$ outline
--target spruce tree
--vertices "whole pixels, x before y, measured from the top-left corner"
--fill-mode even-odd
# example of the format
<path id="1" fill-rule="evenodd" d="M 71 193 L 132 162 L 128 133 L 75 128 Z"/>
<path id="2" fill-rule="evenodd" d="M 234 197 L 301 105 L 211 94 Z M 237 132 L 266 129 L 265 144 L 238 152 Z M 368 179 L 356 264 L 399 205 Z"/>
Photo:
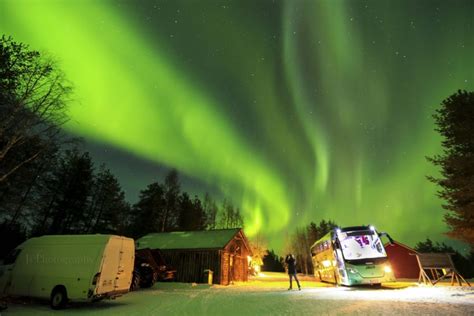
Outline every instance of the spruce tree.
<path id="1" fill-rule="evenodd" d="M 162 217 L 161 227 L 160 231 L 164 232 L 173 230 L 177 226 L 177 222 L 180 212 L 178 207 L 181 189 L 179 179 L 178 171 L 174 169 L 169 172 L 165 178 L 164 189 L 165 205 L 163 210 Z"/>
<path id="2" fill-rule="evenodd" d="M 156 182 L 147 186 L 146 190 L 141 190 L 139 200 L 133 207 L 133 211 L 130 226 L 130 233 L 132 237 L 140 237 L 148 233 L 160 232 L 163 226 L 163 214 L 166 206 L 165 195 L 165 188 L 160 184 Z"/>
<path id="3" fill-rule="evenodd" d="M 124 222 L 129 211 L 129 205 L 125 199 L 125 194 L 118 180 L 103 164 L 95 177 L 92 191 L 92 195 L 88 214 L 88 224 L 84 231 L 92 233 L 121 233 L 124 226 Z"/>
<path id="4" fill-rule="evenodd" d="M 76 149 L 68 150 L 59 158 L 57 167 L 42 180 L 41 194 L 37 197 L 38 205 L 38 210 L 35 218 L 34 235 L 49 234 L 83 233 L 87 217 L 86 212 L 88 208 L 90 196 L 90 192 L 93 181 L 93 163 L 88 153 L 82 153 Z"/>
<path id="5" fill-rule="evenodd" d="M 443 101 L 441 107 L 433 116 L 437 125 L 436 131 L 440 133 L 443 138 L 442 144 L 444 149 L 443 154 L 428 159 L 433 163 L 441 168 L 441 178 L 427 177 L 442 188 L 437 194 L 446 202 L 441 206 L 448 211 L 444 218 L 450 230 L 446 234 L 456 239 L 466 242 L 474 249 L 474 133 L 474 92 L 468 92 L 459 90 L 459 91 Z"/>

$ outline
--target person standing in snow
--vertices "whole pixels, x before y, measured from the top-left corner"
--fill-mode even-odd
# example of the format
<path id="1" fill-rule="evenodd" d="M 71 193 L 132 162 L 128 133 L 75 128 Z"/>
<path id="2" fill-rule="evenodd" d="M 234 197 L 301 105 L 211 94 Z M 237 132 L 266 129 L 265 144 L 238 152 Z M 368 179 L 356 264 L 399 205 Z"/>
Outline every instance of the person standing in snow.
<path id="1" fill-rule="evenodd" d="M 290 290 L 292 289 L 292 279 L 294 278 L 297 283 L 299 291 L 301 288 L 299 281 L 297 277 L 296 268 L 296 260 L 293 254 L 288 254 L 285 259 L 285 263 L 287 264 L 288 273 L 289 277 L 290 287 L 287 289 Z"/>

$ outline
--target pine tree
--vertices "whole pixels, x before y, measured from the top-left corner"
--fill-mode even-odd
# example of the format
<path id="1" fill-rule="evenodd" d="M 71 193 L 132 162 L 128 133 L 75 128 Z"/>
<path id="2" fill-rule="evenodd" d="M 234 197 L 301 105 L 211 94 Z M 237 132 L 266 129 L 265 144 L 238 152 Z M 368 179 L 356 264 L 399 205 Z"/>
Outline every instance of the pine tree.
<path id="1" fill-rule="evenodd" d="M 452 237 L 468 243 L 474 250 L 474 133 L 474 92 L 459 91 L 442 102 L 442 106 L 433 116 L 437 125 L 437 130 L 443 137 L 442 144 L 444 148 L 443 154 L 428 159 L 433 163 L 441 168 L 441 178 L 428 177 L 429 180 L 439 185 L 442 189 L 437 193 L 446 203 L 442 205 L 447 211 L 444 218 L 450 230 L 447 234 Z"/>
<path id="2" fill-rule="evenodd" d="M 263 270 L 266 271 L 284 272 L 285 270 L 284 265 L 283 263 L 284 259 L 276 254 L 272 248 L 264 257 L 263 260 Z"/>
<path id="3" fill-rule="evenodd" d="M 322 220 L 317 224 L 313 222 L 312 222 L 307 226 L 308 240 L 309 244 L 311 245 L 315 242 L 321 238 L 333 229 L 337 227 L 336 223 L 330 220 L 326 221 L 327 220 Z"/>
<path id="4" fill-rule="evenodd" d="M 92 161 L 88 153 L 81 153 L 75 148 L 71 150 L 67 150 L 59 160 L 58 165 L 44 181 L 44 187 L 42 193 L 38 198 L 38 202 L 39 211 L 36 216 L 35 225 L 35 234 L 42 234 L 46 233 L 51 234 L 82 233 L 86 222 L 86 211 L 88 207 L 93 178 L 93 166 Z"/>
<path id="5" fill-rule="evenodd" d="M 92 161 L 88 153 L 81 153 L 76 149 L 67 151 L 58 170 L 57 178 L 59 185 L 56 190 L 56 201 L 53 205 L 52 212 L 52 222 L 49 231 L 50 234 L 63 233 L 81 233 L 86 219 L 85 210 L 87 209 L 93 177 L 93 166 Z"/>
<path id="6" fill-rule="evenodd" d="M 125 198 L 125 194 L 117 178 L 103 164 L 95 177 L 91 195 L 92 196 L 89 207 L 88 218 L 88 224 L 84 230 L 91 233 L 120 233 L 123 229 L 124 225 L 124 221 L 129 212 L 130 207 Z"/>
<path id="7" fill-rule="evenodd" d="M 179 209 L 178 207 L 180 194 L 181 190 L 180 186 L 179 177 L 177 170 L 173 169 L 167 175 L 165 179 L 164 188 L 165 204 L 162 215 L 162 223 L 161 230 L 159 230 L 163 232 L 173 230 L 177 226 L 177 222 L 179 214 Z"/>
<path id="8" fill-rule="evenodd" d="M 166 206 L 165 195 L 165 188 L 160 184 L 156 182 L 147 186 L 146 190 L 141 190 L 139 200 L 133 207 L 132 216 L 130 226 L 130 233 L 132 237 L 140 237 L 148 233 L 157 232 L 161 231 L 163 224 L 163 214 Z"/>
<path id="9" fill-rule="evenodd" d="M 179 210 L 178 225 L 178 229 L 186 231 L 201 230 L 205 229 L 206 220 L 205 213 L 200 200 L 196 195 L 192 201 L 187 193 L 182 193 L 179 200 Z"/>
<path id="10" fill-rule="evenodd" d="M 192 207 L 193 213 L 192 211 L 193 217 L 193 230 L 203 230 L 206 228 L 206 224 L 207 220 L 205 211 L 201 202 L 201 201 L 197 195 L 196 194 L 192 202 Z"/>
<path id="11" fill-rule="evenodd" d="M 187 193 L 182 193 L 179 199 L 178 205 L 179 209 L 178 225 L 178 229 L 186 231 L 194 230 L 192 229 L 193 225 L 193 204 Z"/>

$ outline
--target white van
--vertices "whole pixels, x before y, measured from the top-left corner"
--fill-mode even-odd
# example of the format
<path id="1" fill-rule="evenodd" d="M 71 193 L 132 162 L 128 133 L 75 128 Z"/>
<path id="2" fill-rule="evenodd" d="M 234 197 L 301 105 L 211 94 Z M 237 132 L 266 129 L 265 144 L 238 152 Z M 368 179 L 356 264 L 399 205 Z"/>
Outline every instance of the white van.
<path id="1" fill-rule="evenodd" d="M 0 294 L 15 296 L 25 296 L 49 299 L 53 309 L 63 308 L 69 300 L 76 301 L 92 301 L 104 298 L 113 298 L 128 292 L 130 287 L 134 265 L 134 256 L 135 248 L 133 239 L 112 235 L 57 235 L 31 238 L 16 248 L 4 261 L 0 268 Z"/>

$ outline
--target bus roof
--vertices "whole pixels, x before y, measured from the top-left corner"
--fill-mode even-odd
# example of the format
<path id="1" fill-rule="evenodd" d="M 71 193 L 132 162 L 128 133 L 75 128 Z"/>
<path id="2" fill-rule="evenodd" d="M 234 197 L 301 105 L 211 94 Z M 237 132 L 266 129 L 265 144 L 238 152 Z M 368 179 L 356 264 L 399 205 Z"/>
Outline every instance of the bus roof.
<path id="1" fill-rule="evenodd" d="M 348 227 L 344 227 L 338 228 L 342 231 L 341 232 L 360 231 L 365 231 L 370 229 L 370 226 L 350 226 Z M 324 235 L 323 237 L 316 241 L 314 243 L 310 248 L 311 249 L 316 245 L 321 242 L 324 241 L 333 239 L 331 233 L 332 235 L 333 230 L 331 230 L 331 231 Z"/>
<path id="2" fill-rule="evenodd" d="M 370 229 L 370 226 L 352 226 L 348 227 L 340 228 L 341 232 L 356 231 L 362 230 L 366 230 Z"/>

